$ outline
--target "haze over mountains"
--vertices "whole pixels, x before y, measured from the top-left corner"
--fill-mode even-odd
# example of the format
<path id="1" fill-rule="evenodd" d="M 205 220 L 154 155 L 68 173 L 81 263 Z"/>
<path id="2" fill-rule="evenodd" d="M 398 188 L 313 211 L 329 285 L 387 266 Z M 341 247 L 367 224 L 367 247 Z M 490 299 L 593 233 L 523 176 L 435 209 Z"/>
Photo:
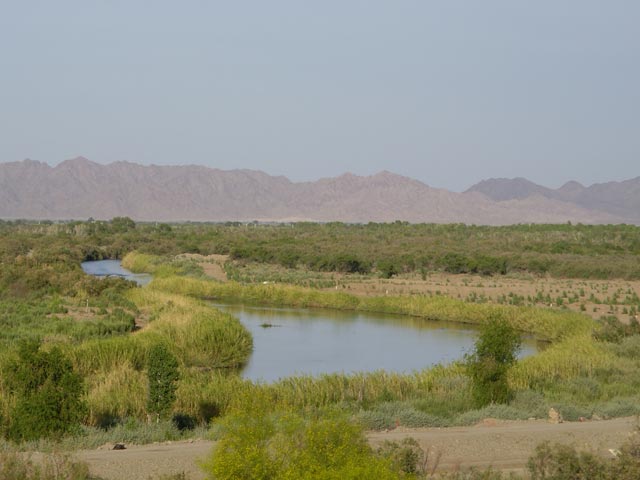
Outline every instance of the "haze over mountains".
<path id="1" fill-rule="evenodd" d="M 640 223 L 640 177 L 628 181 L 597 184 L 587 187 L 571 181 L 555 191 L 520 178 L 484 180 L 462 193 L 430 187 L 419 181 L 384 171 L 372 176 L 343 175 L 310 182 L 292 182 L 286 178 L 251 170 L 221 170 L 200 166 L 146 166 L 120 161 L 103 166 L 80 157 L 52 167 L 42 162 L 30 160 L 0 164 L 0 218 L 11 219 L 107 219 L 117 216 L 128 216 L 136 220 L 161 221 L 303 221 L 385 222 L 397 220 L 444 223 L 454 222 L 495 225 L 521 223 L 563 223 L 568 221 L 587 223 Z"/>

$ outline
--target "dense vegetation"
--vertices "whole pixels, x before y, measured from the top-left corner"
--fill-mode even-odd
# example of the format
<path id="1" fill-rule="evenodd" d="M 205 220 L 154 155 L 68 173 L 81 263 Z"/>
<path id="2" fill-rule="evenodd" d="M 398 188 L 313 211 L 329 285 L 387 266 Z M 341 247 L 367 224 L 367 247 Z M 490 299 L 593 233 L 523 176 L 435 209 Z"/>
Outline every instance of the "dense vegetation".
<path id="1" fill-rule="evenodd" d="M 383 278 L 408 272 L 427 275 L 432 270 L 500 275 L 516 272 L 584 278 L 640 278 L 640 228 L 628 226 L 557 225 L 497 227 L 392 224 L 186 225 L 140 224 L 121 218 L 108 222 L 39 223 L 0 222 L 0 434 L 16 441 L 31 441 L 39 437 L 80 438 L 85 446 L 98 446 L 111 435 L 140 442 L 180 438 L 220 417 L 240 423 L 223 423 L 230 432 L 242 423 L 242 414 L 259 408 L 276 416 L 262 418 L 264 463 L 293 446 L 282 439 L 282 429 L 295 429 L 294 440 L 312 449 L 299 454 L 300 465 L 315 465 L 318 452 L 304 440 L 307 435 L 331 435 L 332 424 L 322 422 L 336 411 L 355 419 L 361 427 L 379 429 L 401 424 L 409 426 L 440 426 L 471 424 L 485 417 L 514 418 L 544 417 L 552 406 L 567 420 L 640 414 L 640 327 L 610 319 L 600 325 L 581 313 L 513 304 L 478 303 L 435 295 L 358 296 L 342 291 L 305 288 L 295 285 L 219 283 L 205 277 L 198 263 L 175 255 L 184 253 L 229 254 L 231 269 L 247 263 L 282 266 L 292 272 L 316 270 Z M 486 324 L 490 319 L 553 342 L 539 355 L 516 362 L 508 355 L 497 370 L 497 382 L 474 374 L 472 361 L 455 363 L 404 375 L 383 372 L 292 377 L 268 384 L 250 382 L 236 374 L 252 350 L 252 339 L 237 319 L 209 307 L 203 300 L 213 298 L 274 305 L 331 308 L 406 314 L 416 317 Z M 132 270 L 154 272 L 155 280 L 144 289 L 118 278 L 96 279 L 83 274 L 79 264 L 86 259 L 123 258 Z M 378 472 L 398 472 L 391 457 L 369 463 Z M 68 403 L 64 418 L 49 413 L 49 400 Z M 336 472 L 358 472 L 355 464 L 336 464 Z M 483 383 L 493 393 L 479 400 L 477 386 Z M 496 360 L 478 350 L 477 363 Z M 291 475 L 303 468 L 293 462 L 286 466 Z M 372 452 L 362 448 L 352 455 L 369 458 Z M 19 365 L 32 364 L 43 366 L 28 372 Z M 300 413 L 318 422 L 301 424 Z M 62 370 L 50 369 L 53 360 Z"/>
<path id="2" fill-rule="evenodd" d="M 33 248 L 44 241 L 67 248 L 56 255 L 70 255 L 84 259 L 119 258 L 133 250 L 159 255 L 176 255 L 181 253 L 228 254 L 238 260 L 276 264 L 288 267 L 304 267 L 312 270 L 362 273 L 375 272 L 385 277 L 406 271 L 423 272 L 438 270 L 456 273 L 504 274 L 510 272 L 527 272 L 577 278 L 640 278 L 640 227 L 625 225 L 519 225 L 500 227 L 471 226 L 460 224 L 445 225 L 404 223 L 355 225 L 336 223 L 323 224 L 301 223 L 288 225 L 196 224 L 167 225 L 163 224 L 135 224 L 128 219 L 118 218 L 110 222 L 74 222 L 63 224 L 42 223 L 36 225 L 18 222 L 0 222 L 3 254 L 26 261 L 47 261 L 50 254 L 39 252 L 45 258 L 34 258 Z M 15 290 L 26 281 L 35 280 L 6 272 L 6 278 L 11 278 Z"/>

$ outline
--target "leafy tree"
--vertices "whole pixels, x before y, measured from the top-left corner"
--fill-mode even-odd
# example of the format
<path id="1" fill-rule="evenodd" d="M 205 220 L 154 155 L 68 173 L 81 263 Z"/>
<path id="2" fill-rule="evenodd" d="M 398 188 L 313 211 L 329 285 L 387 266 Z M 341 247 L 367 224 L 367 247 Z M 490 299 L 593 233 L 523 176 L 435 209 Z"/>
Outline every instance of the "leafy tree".
<path id="1" fill-rule="evenodd" d="M 86 412 L 86 406 L 82 399 L 83 387 L 83 378 L 73 371 L 72 363 L 59 348 L 55 347 L 49 351 L 43 350 L 37 341 L 27 341 L 19 346 L 17 357 L 8 363 L 3 375 L 5 388 L 14 396 L 15 402 L 9 417 L 7 436 L 15 441 L 30 440 L 52 436 L 60 436 L 76 428 Z"/>
<path id="2" fill-rule="evenodd" d="M 115 217 L 110 221 L 111 227 L 114 232 L 125 232 L 136 229 L 136 224 L 131 218 L 127 217 Z"/>
<path id="3" fill-rule="evenodd" d="M 507 383 L 507 372 L 517 359 L 517 354 L 521 345 L 520 335 L 509 323 L 504 320 L 493 318 L 485 325 L 475 344 L 474 350 L 465 357 L 467 369 L 472 381 L 473 396 L 476 406 L 481 407 L 491 403 L 507 403 L 513 395 Z"/>
<path id="4" fill-rule="evenodd" d="M 377 262 L 377 268 L 382 278 L 390 279 L 391 278 L 399 273 L 396 265 L 393 260 L 384 259 Z"/>
<path id="5" fill-rule="evenodd" d="M 175 399 L 175 394 L 179 378 L 178 361 L 164 343 L 158 343 L 151 347 L 148 359 L 148 375 L 149 387 L 148 410 L 159 415 L 165 415 L 171 408 Z"/>

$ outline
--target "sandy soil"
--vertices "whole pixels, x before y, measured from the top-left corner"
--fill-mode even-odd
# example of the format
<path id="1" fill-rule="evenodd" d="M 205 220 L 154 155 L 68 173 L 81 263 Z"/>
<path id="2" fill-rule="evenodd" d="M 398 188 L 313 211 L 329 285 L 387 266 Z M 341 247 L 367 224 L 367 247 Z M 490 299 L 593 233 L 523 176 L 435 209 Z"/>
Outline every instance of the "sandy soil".
<path id="1" fill-rule="evenodd" d="M 491 466 L 496 469 L 512 471 L 523 471 L 529 457 L 539 443 L 546 441 L 568 444 L 604 456 L 612 457 L 610 450 L 618 448 L 633 434 L 636 423 L 635 417 L 612 420 L 553 424 L 541 420 L 531 421 L 501 421 L 488 419 L 475 426 L 467 427 L 411 429 L 401 428 L 385 432 L 373 432 L 368 434 L 369 441 L 374 447 L 387 440 L 398 441 L 405 437 L 414 437 L 429 454 L 429 466 L 437 466 L 437 470 L 448 471 L 476 467 L 483 468 Z M 161 475 L 185 473 L 188 479 L 197 480 L 205 478 L 197 463 L 211 454 L 213 442 L 197 440 L 188 442 L 179 442 L 139 446 L 129 446 L 124 450 L 101 449 L 77 452 L 76 457 L 88 464 L 92 473 L 108 480 L 126 480 L 156 478 Z"/>

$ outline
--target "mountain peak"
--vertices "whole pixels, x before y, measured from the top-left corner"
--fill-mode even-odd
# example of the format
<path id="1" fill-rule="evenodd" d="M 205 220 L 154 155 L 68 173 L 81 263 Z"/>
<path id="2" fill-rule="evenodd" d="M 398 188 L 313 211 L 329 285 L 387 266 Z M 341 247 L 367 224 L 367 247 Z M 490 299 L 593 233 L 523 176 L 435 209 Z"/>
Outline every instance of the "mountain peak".
<path id="1" fill-rule="evenodd" d="M 585 187 L 580 183 L 576 181 L 572 180 L 571 180 L 562 185 L 558 190 L 559 192 L 566 193 L 573 193 L 581 191 L 585 189 L 587 187 Z"/>
<path id="2" fill-rule="evenodd" d="M 474 192 L 478 192 L 483 194 L 495 201 L 503 201 L 526 198 L 536 194 L 545 196 L 548 189 L 532 182 L 522 177 L 516 177 L 511 179 L 507 178 L 492 178 L 479 182 L 468 189 L 464 193 Z"/>
<path id="3" fill-rule="evenodd" d="M 26 158 L 20 162 L 19 163 L 26 166 L 48 166 L 48 164 L 47 163 L 36 160 L 30 159 L 31 158 Z"/>
<path id="4" fill-rule="evenodd" d="M 57 167 L 67 167 L 86 166 L 90 166 L 88 165 L 94 166 L 99 164 L 90 160 L 82 156 L 78 156 L 73 158 L 62 161 Z"/>
<path id="5" fill-rule="evenodd" d="M 0 164 L 0 218 L 67 219 L 92 217 L 106 219 L 118 216 L 128 216 L 137 220 L 172 221 L 253 221 L 283 221 L 290 219 L 314 221 L 377 222 L 400 220 L 415 222 L 497 224 L 528 223 L 564 223 L 568 220 L 585 223 L 640 223 L 640 190 L 636 181 L 602 183 L 585 188 L 576 183 L 567 183 L 562 189 L 583 188 L 578 194 L 572 195 L 543 187 L 520 177 L 511 179 L 488 179 L 468 189 L 479 194 L 469 195 L 431 188 L 419 181 L 384 170 L 373 175 L 363 176 L 347 173 L 337 177 L 298 183 L 253 170 L 225 171 L 204 166 L 148 166 L 127 162 L 118 162 L 105 165 L 93 162 L 83 156 L 64 161 L 54 168 L 32 160 Z"/>

